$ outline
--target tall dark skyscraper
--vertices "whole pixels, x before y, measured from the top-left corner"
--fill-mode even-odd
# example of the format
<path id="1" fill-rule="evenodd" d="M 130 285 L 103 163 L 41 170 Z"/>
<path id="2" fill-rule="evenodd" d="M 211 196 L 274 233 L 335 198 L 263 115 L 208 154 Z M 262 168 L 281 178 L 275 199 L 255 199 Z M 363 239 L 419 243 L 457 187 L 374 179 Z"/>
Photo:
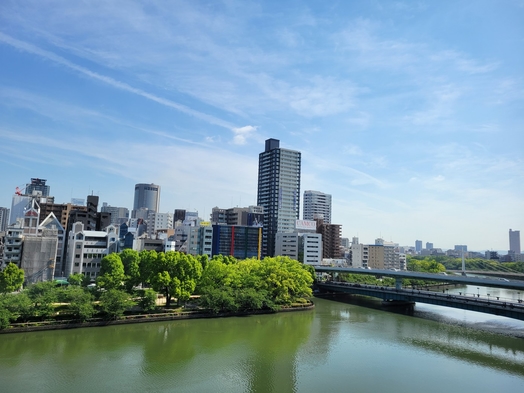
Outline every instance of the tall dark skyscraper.
<path id="1" fill-rule="evenodd" d="M 279 148 L 280 141 L 276 139 L 268 139 L 265 143 L 265 151 L 259 154 L 258 182 L 257 205 L 263 207 L 265 215 L 263 229 L 262 252 L 263 256 L 274 256 L 275 250 L 275 240 L 277 232 L 293 232 L 295 228 L 295 221 L 299 219 L 300 193 L 301 152 Z"/>
<path id="2" fill-rule="evenodd" d="M 160 195 L 160 186 L 153 184 L 136 184 L 135 186 L 134 203 L 133 207 L 132 218 L 143 218 L 147 218 L 147 214 L 152 211 L 157 212 L 159 211 Z M 142 210 L 142 213 L 146 212 L 145 217 L 137 211 Z"/>

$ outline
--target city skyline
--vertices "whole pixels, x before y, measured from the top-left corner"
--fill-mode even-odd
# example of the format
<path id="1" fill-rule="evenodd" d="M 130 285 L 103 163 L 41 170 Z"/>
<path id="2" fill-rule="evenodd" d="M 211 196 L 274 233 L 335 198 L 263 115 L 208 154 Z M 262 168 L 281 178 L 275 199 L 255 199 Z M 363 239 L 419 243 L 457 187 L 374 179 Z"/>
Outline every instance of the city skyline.
<path id="1" fill-rule="evenodd" d="M 256 205 L 258 155 L 266 138 L 277 138 L 285 147 L 302 153 L 301 190 L 318 190 L 332 195 L 332 221 L 341 224 L 344 238 L 357 237 L 369 244 L 379 237 L 412 246 L 417 238 L 444 249 L 465 243 L 472 250 L 508 250 L 508 228 L 522 229 L 524 222 L 524 168 L 522 156 L 524 113 L 524 54 L 518 50 L 524 40 L 524 8 L 520 2 L 418 2 L 358 1 L 329 5 L 313 2 L 204 2 L 141 5 L 138 1 L 89 3 L 22 1 L 0 5 L 0 129 L 1 149 L 0 206 L 10 208 L 15 187 L 23 187 L 34 177 L 46 179 L 57 204 L 94 194 L 112 206 L 132 208 L 134 184 L 153 183 L 162 186 L 161 212 L 184 208 L 207 218 L 214 206 L 228 207 Z"/>

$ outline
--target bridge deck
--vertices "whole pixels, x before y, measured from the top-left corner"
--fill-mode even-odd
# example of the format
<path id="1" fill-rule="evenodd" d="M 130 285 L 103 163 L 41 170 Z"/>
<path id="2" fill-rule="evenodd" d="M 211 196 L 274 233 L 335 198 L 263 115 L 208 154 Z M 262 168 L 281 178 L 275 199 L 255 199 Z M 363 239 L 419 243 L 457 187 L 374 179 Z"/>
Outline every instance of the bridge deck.
<path id="1" fill-rule="evenodd" d="M 470 297 L 453 294 L 447 294 L 430 291 L 406 289 L 399 289 L 369 285 L 358 284 L 339 282 L 327 282 L 325 283 L 318 283 L 317 286 L 322 292 L 338 292 L 361 295 L 379 298 L 385 300 L 389 300 L 426 303 L 430 304 L 492 314 L 522 320 L 524 320 L 524 304 L 521 302 L 507 302 L 476 297 Z"/>

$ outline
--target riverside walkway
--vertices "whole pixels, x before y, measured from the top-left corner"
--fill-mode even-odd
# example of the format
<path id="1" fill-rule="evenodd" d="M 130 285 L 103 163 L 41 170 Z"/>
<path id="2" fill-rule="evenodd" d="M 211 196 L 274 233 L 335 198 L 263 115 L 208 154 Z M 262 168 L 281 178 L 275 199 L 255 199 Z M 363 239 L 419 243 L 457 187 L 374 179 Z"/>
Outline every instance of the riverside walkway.
<path id="1" fill-rule="evenodd" d="M 433 291 L 397 288 L 341 282 L 329 281 L 317 284 L 319 291 L 325 293 L 345 293 L 354 294 L 379 298 L 387 302 L 397 302 L 411 303 L 416 302 L 432 304 L 440 306 L 450 307 L 502 316 L 520 320 L 524 320 L 524 305 L 520 299 L 516 302 L 503 301 L 489 297 L 486 299 L 474 294 L 469 295 L 440 293 Z"/>

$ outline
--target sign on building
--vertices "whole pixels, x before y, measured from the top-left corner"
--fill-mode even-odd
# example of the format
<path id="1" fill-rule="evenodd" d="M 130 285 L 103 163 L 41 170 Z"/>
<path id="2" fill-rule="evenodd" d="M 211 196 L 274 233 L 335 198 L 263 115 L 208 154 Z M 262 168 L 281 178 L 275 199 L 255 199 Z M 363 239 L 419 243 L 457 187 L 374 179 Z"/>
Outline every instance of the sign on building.
<path id="1" fill-rule="evenodd" d="M 311 230 L 315 231 L 316 229 L 316 221 L 310 220 L 296 220 L 296 223 L 295 228 L 298 230 Z"/>

